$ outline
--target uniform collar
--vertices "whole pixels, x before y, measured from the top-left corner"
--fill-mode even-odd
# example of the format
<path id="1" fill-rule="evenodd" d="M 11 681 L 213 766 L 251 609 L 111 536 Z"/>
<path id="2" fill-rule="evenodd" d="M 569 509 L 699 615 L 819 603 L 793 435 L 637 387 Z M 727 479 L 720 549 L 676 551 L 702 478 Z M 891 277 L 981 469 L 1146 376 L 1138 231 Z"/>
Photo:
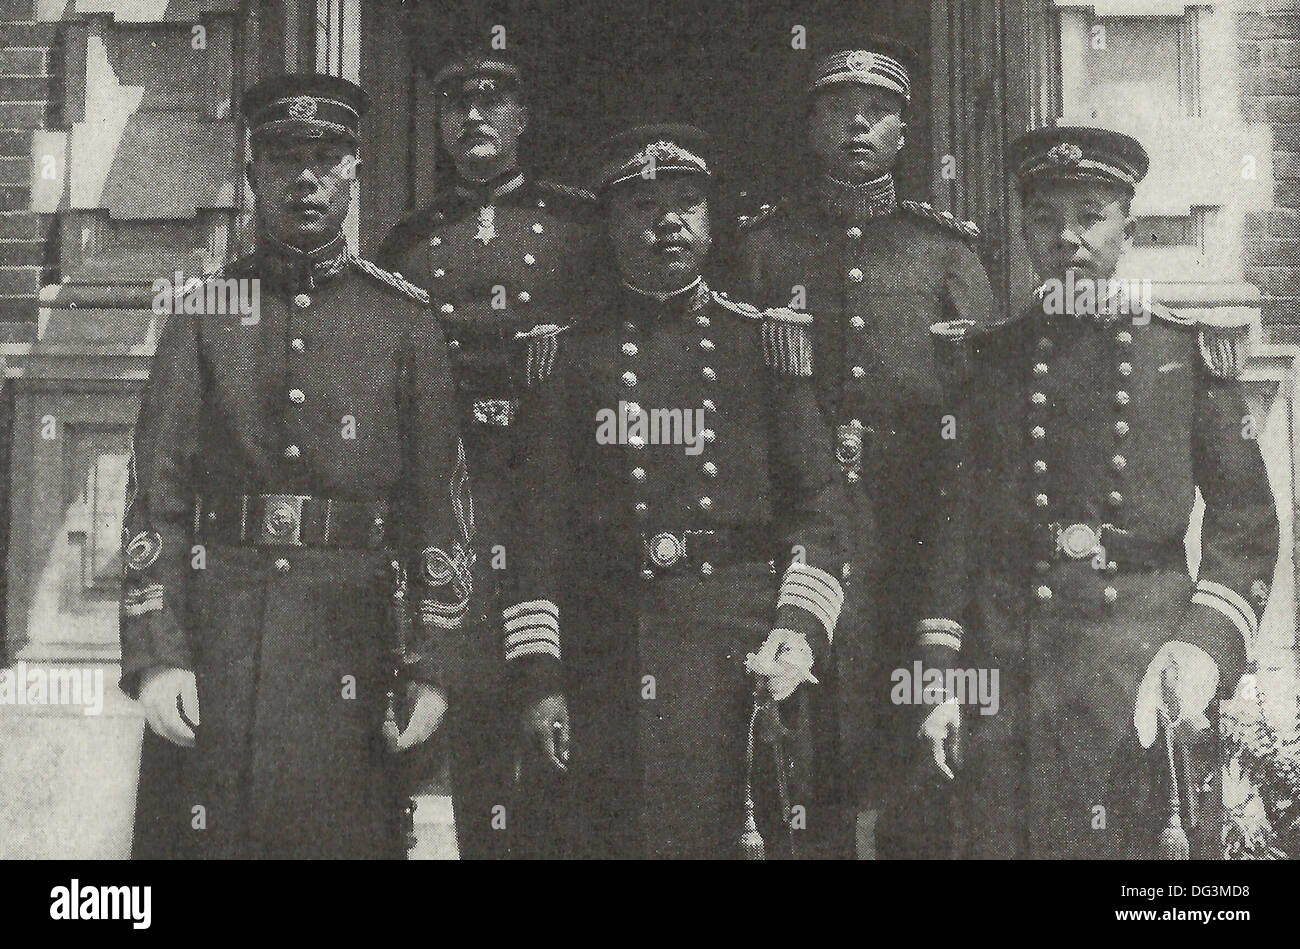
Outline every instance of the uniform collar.
<path id="1" fill-rule="evenodd" d="M 1050 280 L 1035 289 L 1033 309 L 1046 319 L 1060 325 L 1077 324 L 1091 326 L 1107 327 L 1127 316 L 1131 318 L 1135 306 L 1145 310 L 1140 301 L 1131 300 L 1127 288 L 1127 281 L 1097 281 L 1091 294 L 1071 281 Z"/>
<path id="2" fill-rule="evenodd" d="M 899 207 L 894 181 L 891 174 L 887 174 L 863 184 L 851 184 L 823 174 L 817 179 L 814 186 L 822 210 L 835 219 L 847 222 L 863 222 L 894 213 Z"/>
<path id="3" fill-rule="evenodd" d="M 516 191 L 524 185 L 526 178 L 525 173 L 517 167 L 504 172 L 488 181 L 482 182 L 471 181 L 458 175 L 454 187 L 456 194 L 480 206 L 488 206 L 504 196 Z"/>
<path id="4" fill-rule="evenodd" d="M 668 292 L 647 291 L 633 286 L 625 281 L 621 283 L 624 293 L 636 300 L 642 305 L 654 311 L 657 316 L 663 317 L 693 312 L 701 308 L 710 297 L 710 289 L 701 275 L 683 288 Z"/>
<path id="5" fill-rule="evenodd" d="M 282 285 L 296 289 L 314 289 L 319 284 L 331 279 L 343 270 L 350 256 L 345 235 L 341 232 L 329 243 L 310 251 L 305 251 L 285 244 L 264 231 L 259 234 L 259 254 L 262 269 L 266 275 Z"/>

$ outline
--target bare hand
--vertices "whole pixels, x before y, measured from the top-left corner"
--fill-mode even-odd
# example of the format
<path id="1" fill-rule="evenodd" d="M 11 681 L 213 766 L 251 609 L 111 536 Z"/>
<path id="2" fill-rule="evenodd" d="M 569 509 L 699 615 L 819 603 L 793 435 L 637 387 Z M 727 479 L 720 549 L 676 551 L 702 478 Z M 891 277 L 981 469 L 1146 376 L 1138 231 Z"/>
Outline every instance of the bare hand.
<path id="1" fill-rule="evenodd" d="M 570 726 L 566 700 L 562 694 L 553 694 L 536 702 L 524 713 L 524 735 L 533 737 L 538 741 L 551 765 L 561 772 L 566 772 L 569 755 Z"/>
<path id="2" fill-rule="evenodd" d="M 145 671 L 141 676 L 139 700 L 150 728 L 158 735 L 170 742 L 181 747 L 194 747 L 196 737 L 192 728 L 200 723 L 196 681 L 194 672 L 180 668 L 159 666 Z"/>

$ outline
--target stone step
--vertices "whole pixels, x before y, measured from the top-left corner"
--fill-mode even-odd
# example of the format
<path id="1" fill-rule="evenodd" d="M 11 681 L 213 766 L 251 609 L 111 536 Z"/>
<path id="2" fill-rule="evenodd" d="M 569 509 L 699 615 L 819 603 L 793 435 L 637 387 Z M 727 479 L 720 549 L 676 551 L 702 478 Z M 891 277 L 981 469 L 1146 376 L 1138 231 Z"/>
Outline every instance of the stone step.
<path id="1" fill-rule="evenodd" d="M 48 100 L 9 102 L 0 101 L 0 128 L 13 129 L 33 129 L 48 127 L 51 105 Z"/>
<path id="2" fill-rule="evenodd" d="M 0 185 L 30 186 L 31 173 L 29 156 L 15 156 L 11 157 L 0 155 Z"/>
<path id="3" fill-rule="evenodd" d="M 31 191 L 30 186 L 0 185 L 0 211 L 29 211 L 31 207 Z"/>
<path id="4" fill-rule="evenodd" d="M 6 241 L 0 240 L 0 266 L 42 266 L 45 261 L 47 250 L 45 241 Z"/>
<path id="5" fill-rule="evenodd" d="M 0 76 L 0 100 L 8 102 L 29 101 L 43 101 L 48 103 L 53 100 L 55 93 L 53 77 L 29 76 Z"/>
<path id="6" fill-rule="evenodd" d="M 9 20 L 30 22 L 34 20 L 35 14 L 35 0 L 0 0 L 0 20 L 8 21 Z"/>
<path id="7" fill-rule="evenodd" d="M 18 297 L 38 294 L 42 286 L 53 281 L 56 275 L 54 270 L 35 265 L 9 266 L 0 265 L 0 297 Z"/>
<path id="8" fill-rule="evenodd" d="M 52 236 L 56 228 L 56 219 L 54 215 L 40 214 L 25 210 L 0 212 L 0 242 L 17 241 L 45 241 Z"/>

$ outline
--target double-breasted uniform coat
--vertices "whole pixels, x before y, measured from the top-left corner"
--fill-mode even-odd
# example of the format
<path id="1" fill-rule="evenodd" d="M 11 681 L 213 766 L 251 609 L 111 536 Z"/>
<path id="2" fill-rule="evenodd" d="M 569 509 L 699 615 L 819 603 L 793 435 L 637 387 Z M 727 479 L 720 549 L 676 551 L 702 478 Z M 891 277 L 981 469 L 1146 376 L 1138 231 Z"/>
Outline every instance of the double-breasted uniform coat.
<path id="1" fill-rule="evenodd" d="M 176 748 L 146 729 L 135 836 L 136 856 L 322 858 L 401 857 L 401 787 L 381 734 L 401 621 L 409 676 L 453 688 L 463 647 L 459 629 L 469 593 L 468 482 L 455 426 L 452 380 L 440 326 L 429 320 L 421 291 L 348 252 L 342 235 L 328 247 L 307 255 L 264 237 L 261 249 L 181 298 L 163 329 L 135 431 L 124 533 L 126 572 L 121 612 L 122 687 L 135 697 L 143 672 L 160 665 L 190 670 L 196 675 L 200 718 L 194 749 Z M 206 289 L 225 280 L 257 287 L 261 303 L 250 315 L 212 304 Z"/>
<path id="2" fill-rule="evenodd" d="M 1129 316 L 1094 319 L 1044 313 L 1044 296 L 1011 322 L 968 342 L 974 359 L 961 416 L 976 469 L 970 506 L 977 516 L 966 543 L 976 607 L 974 628 L 931 641 L 926 661 L 933 666 L 999 670 L 999 709 L 991 716 L 965 706 L 965 769 L 958 772 L 959 856 L 1063 858 L 1159 856 L 1157 841 L 1169 815 L 1169 770 L 1163 738 L 1143 752 L 1133 725 L 1137 687 L 1157 651 L 1173 639 L 1198 646 L 1214 658 L 1220 671 L 1220 695 L 1231 694 L 1243 672 L 1278 556 L 1278 521 L 1263 461 L 1237 377 L 1243 342 L 1152 304 Z M 1183 822 L 1197 810 L 1194 794 L 1211 765 L 1200 748 L 1180 782 Z M 1205 501 L 1198 572 L 1189 575 L 1184 539 L 1198 489 Z M 1196 829 L 1217 843 L 1218 827 Z"/>
<path id="3" fill-rule="evenodd" d="M 842 600 L 839 578 L 842 493 L 825 429 L 807 380 L 807 342 L 800 328 L 768 323 L 757 310 L 710 291 L 702 281 L 662 301 L 622 286 L 606 289 L 582 307 L 582 323 L 527 346 L 537 394 L 525 408 L 522 448 L 518 584 L 506 610 L 506 659 L 520 696 L 567 693 L 574 738 L 568 778 L 574 815 L 570 853 L 587 856 L 734 857 L 742 828 L 746 739 L 754 682 L 744 663 L 775 627 L 805 633 L 815 655 L 814 675 L 827 674 L 829 649 Z M 783 714 L 796 733 L 786 804 L 803 806 L 806 830 L 795 831 L 796 848 L 832 827 L 817 792 L 819 762 L 809 762 L 808 749 L 832 736 L 834 728 L 807 711 L 819 686 L 804 684 L 784 703 Z M 788 848 L 770 747 L 760 743 L 756 767 L 759 821 L 773 849 Z M 663 410 L 674 410 L 698 437 L 693 443 L 667 439 Z M 598 433 L 603 409 L 622 418 L 618 428 Z"/>

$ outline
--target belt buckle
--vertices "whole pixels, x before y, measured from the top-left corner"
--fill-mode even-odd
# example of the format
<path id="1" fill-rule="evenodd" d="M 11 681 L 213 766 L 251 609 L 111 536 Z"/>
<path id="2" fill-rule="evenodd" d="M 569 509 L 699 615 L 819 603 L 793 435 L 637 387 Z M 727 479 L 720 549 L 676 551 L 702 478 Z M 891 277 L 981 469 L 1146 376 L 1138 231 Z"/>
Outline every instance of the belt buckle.
<path id="1" fill-rule="evenodd" d="M 854 482 L 860 477 L 863 457 L 864 425 L 855 419 L 848 423 L 838 425 L 836 429 L 836 439 L 835 454 L 843 473 L 848 481 Z"/>
<path id="2" fill-rule="evenodd" d="M 471 410 L 473 418 L 478 423 L 496 427 L 508 427 L 514 418 L 518 403 L 512 400 L 490 399 L 477 399 L 472 402 Z"/>
<path id="3" fill-rule="evenodd" d="M 261 496 L 262 508 L 262 516 L 258 525 L 259 533 L 256 541 L 258 545 L 269 546 L 301 546 L 303 511 L 307 496 L 301 496 L 276 494 Z"/>
<path id="4" fill-rule="evenodd" d="M 1056 537 L 1056 549 L 1070 559 L 1077 560 L 1092 558 L 1100 548 L 1100 533 L 1089 525 L 1081 523 L 1075 523 L 1060 529 Z"/>
<path id="5" fill-rule="evenodd" d="M 660 532 L 651 537 L 646 543 L 647 556 L 653 564 L 661 569 L 667 569 L 679 563 L 685 556 L 685 538 L 670 532 Z"/>

